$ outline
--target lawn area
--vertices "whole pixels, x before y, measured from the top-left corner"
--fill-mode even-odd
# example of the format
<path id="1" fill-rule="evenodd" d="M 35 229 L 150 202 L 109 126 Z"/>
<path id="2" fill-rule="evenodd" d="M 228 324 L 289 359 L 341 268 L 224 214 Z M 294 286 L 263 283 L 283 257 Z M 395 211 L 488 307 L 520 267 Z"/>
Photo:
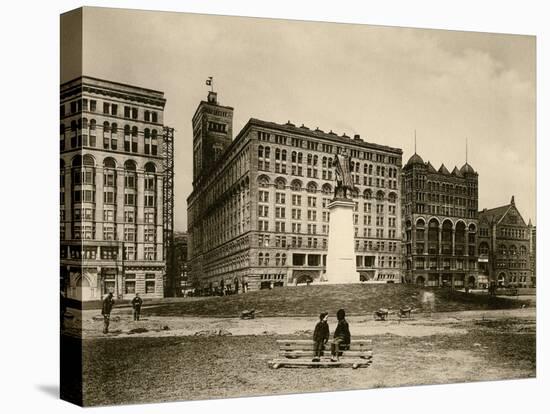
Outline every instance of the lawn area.
<path id="1" fill-rule="evenodd" d="M 409 337 L 388 334 L 373 336 L 374 362 L 370 367 L 354 370 L 343 368 L 294 368 L 268 369 L 267 362 L 277 354 L 276 336 L 259 335 L 255 336 L 193 337 L 103 338 L 82 341 L 83 349 L 84 404 L 89 405 L 102 405 L 247 396 L 400 386 L 533 377 L 535 373 L 535 341 L 534 322 L 510 318 L 502 321 L 468 321 L 457 334 Z"/>
<path id="2" fill-rule="evenodd" d="M 438 312 L 516 308 L 528 303 L 512 299 L 474 294 L 468 294 L 455 290 L 438 288 L 434 289 L 402 284 L 355 284 L 326 286 L 319 285 L 276 288 L 272 290 L 261 290 L 238 295 L 219 297 L 189 298 L 175 302 L 161 304 L 143 309 L 143 315 L 162 316 L 196 315 L 200 316 L 235 317 L 244 309 L 254 309 L 263 316 L 314 316 L 325 310 L 334 315 L 339 308 L 344 308 L 350 314 L 368 314 L 382 307 L 395 309 L 406 306 L 411 306 L 419 312 Z"/>

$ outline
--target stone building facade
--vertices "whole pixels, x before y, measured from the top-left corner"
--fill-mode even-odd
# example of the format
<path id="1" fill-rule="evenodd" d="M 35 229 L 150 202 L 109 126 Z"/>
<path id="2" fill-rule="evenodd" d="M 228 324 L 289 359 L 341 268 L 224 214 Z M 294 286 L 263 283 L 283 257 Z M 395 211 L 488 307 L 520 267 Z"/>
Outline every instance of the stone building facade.
<path id="1" fill-rule="evenodd" d="M 460 170 L 456 166 L 451 173 L 443 164 L 437 171 L 430 162 L 424 162 L 416 152 L 403 168 L 402 201 L 404 276 L 406 282 L 430 286 L 446 286 L 460 288 L 467 286 L 473 287 L 477 285 L 477 248 L 476 244 L 478 227 L 478 175 L 467 162 Z"/>
<path id="2" fill-rule="evenodd" d="M 68 297 L 84 301 L 98 299 L 110 290 L 119 298 L 131 298 L 137 292 L 146 297 L 163 297 L 163 276 L 165 269 L 163 243 L 163 114 L 166 101 L 163 92 L 89 77 L 81 77 L 61 85 L 60 108 L 61 125 L 60 130 L 60 196 L 61 284 Z"/>
<path id="3" fill-rule="evenodd" d="M 479 262 L 479 268 L 480 274 L 485 275 L 489 282 L 493 281 L 500 287 L 532 287 L 537 284 L 532 262 L 535 246 L 533 235 L 533 227 L 531 223 L 526 224 L 515 204 L 515 200 L 512 195 L 510 203 L 506 205 L 490 209 L 485 209 L 479 212 L 479 236 L 478 240 Z"/>
<path id="4" fill-rule="evenodd" d="M 280 124 L 251 118 L 235 138 L 231 137 L 233 108 L 218 104 L 216 92 L 210 92 L 207 100 L 200 103 L 193 118 L 194 177 L 192 194 L 188 197 L 189 271 L 198 287 L 204 289 L 242 290 L 245 285 L 250 289 L 256 289 L 320 281 L 325 271 L 329 222 L 328 202 L 332 199 L 335 182 L 332 159 L 344 149 L 352 156 L 353 166 L 355 212 L 354 219 L 357 268 L 363 280 L 383 282 L 401 282 L 400 178 L 402 150 L 366 142 L 358 136 L 350 137 L 290 123 Z"/>

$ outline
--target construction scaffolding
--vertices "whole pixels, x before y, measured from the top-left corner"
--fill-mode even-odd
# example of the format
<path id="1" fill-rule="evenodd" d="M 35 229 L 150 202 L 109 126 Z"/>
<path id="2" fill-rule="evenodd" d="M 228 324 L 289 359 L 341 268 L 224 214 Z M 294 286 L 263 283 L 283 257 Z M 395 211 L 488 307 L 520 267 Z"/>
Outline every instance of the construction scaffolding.
<path id="1" fill-rule="evenodd" d="M 166 265 L 166 270 L 164 278 L 164 296 L 175 296 L 177 288 L 176 284 L 177 278 L 177 270 L 174 240 L 174 128 L 164 126 L 163 129 L 163 231 L 164 253 L 164 258 Z"/>

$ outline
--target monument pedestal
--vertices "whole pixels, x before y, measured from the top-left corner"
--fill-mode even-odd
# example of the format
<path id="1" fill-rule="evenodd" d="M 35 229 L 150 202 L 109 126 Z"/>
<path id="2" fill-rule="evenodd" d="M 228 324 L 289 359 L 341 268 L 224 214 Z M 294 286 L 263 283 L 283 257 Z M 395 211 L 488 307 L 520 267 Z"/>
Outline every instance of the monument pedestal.
<path id="1" fill-rule="evenodd" d="M 350 199 L 336 199 L 331 201 L 328 206 L 330 212 L 329 221 L 328 249 L 326 269 L 326 283 L 332 284 L 360 283 L 360 278 L 358 271 L 357 273 L 354 246 L 354 235 L 353 212 L 355 203 Z"/>

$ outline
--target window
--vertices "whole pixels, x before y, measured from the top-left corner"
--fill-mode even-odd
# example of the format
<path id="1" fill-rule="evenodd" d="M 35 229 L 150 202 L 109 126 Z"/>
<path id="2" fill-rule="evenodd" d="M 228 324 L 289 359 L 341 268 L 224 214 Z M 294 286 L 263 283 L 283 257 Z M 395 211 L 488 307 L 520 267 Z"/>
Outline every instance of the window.
<path id="1" fill-rule="evenodd" d="M 155 196 L 151 194 L 145 194 L 144 199 L 144 206 L 147 207 L 154 207 L 155 205 Z"/>
<path id="2" fill-rule="evenodd" d="M 118 112 L 118 105 L 116 104 L 111 104 L 111 115 L 115 115 L 116 116 Z"/>
<path id="3" fill-rule="evenodd" d="M 152 212 L 145 212 L 144 215 L 144 222 L 149 224 L 154 223 L 154 213 Z"/>
<path id="4" fill-rule="evenodd" d="M 135 212 L 131 210 L 129 210 L 124 212 L 124 221 L 127 223 L 134 223 L 135 221 Z"/>
<path id="5" fill-rule="evenodd" d="M 137 119 L 138 117 L 138 109 L 136 108 L 132 108 L 132 117 L 133 119 Z"/>
<path id="6" fill-rule="evenodd" d="M 107 114 L 107 116 L 110 112 L 110 104 L 105 102 L 103 104 L 103 114 Z"/>
<path id="7" fill-rule="evenodd" d="M 97 101 L 95 100 L 90 100 L 90 111 L 92 112 L 96 112 L 97 108 Z"/>
<path id="8" fill-rule="evenodd" d="M 107 204 L 114 204 L 115 202 L 115 194 L 113 190 L 105 190 L 104 193 L 104 203 Z"/>
<path id="9" fill-rule="evenodd" d="M 135 234 L 136 232 L 134 227 L 125 227 L 124 232 L 124 241 L 130 242 L 134 242 L 136 239 Z"/>
<path id="10" fill-rule="evenodd" d="M 125 194 L 125 205 L 135 205 L 135 194 L 127 193 L 129 194 Z"/>
<path id="11" fill-rule="evenodd" d="M 124 259 L 127 260 L 134 260 L 136 259 L 135 254 L 135 246 L 133 245 L 125 245 L 124 248 Z"/>
<path id="12" fill-rule="evenodd" d="M 126 118 L 130 118 L 130 114 L 131 108 L 127 106 L 125 106 L 124 109 L 124 117 Z"/>
<path id="13" fill-rule="evenodd" d="M 136 280 L 136 274 L 126 273 L 125 276 L 125 293 L 128 294 L 133 294 L 136 292 L 135 287 L 136 287 L 136 283 L 135 278 Z"/>
<path id="14" fill-rule="evenodd" d="M 145 287 L 145 293 L 147 294 L 151 294 L 155 293 L 155 280 L 146 280 Z"/>
<path id="15" fill-rule="evenodd" d="M 147 260 L 155 260 L 156 255 L 155 246 L 145 246 L 144 249 L 144 259 Z"/>
<path id="16" fill-rule="evenodd" d="M 154 123 L 158 123 L 158 117 L 157 112 L 152 112 L 152 122 Z"/>
<path id="17" fill-rule="evenodd" d="M 113 222 L 114 220 L 114 211 L 112 210 L 104 210 L 104 221 L 107 222 Z"/>
<path id="18" fill-rule="evenodd" d="M 103 240 L 115 240 L 115 233 L 114 226 L 110 225 L 104 225 L 103 232 Z"/>
<path id="19" fill-rule="evenodd" d="M 144 241 L 147 242 L 155 242 L 155 228 L 153 227 L 146 227 L 144 230 Z"/>

